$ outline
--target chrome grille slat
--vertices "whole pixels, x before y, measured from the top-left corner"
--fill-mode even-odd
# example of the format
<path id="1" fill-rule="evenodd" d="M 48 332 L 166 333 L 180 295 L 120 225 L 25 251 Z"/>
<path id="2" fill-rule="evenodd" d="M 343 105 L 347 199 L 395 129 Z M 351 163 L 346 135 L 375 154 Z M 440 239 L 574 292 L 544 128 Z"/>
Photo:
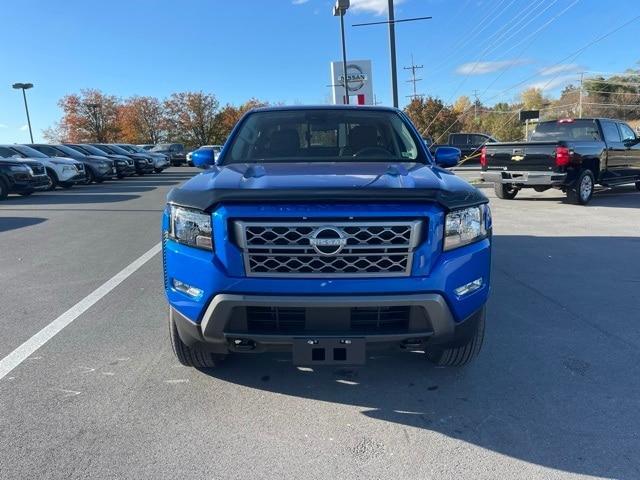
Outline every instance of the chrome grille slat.
<path id="1" fill-rule="evenodd" d="M 234 222 L 235 237 L 243 254 L 247 276 L 281 277 L 351 277 L 372 276 L 385 277 L 410 275 L 413 252 L 421 240 L 421 234 L 425 222 L 421 220 L 391 220 L 371 221 L 339 220 L 275 222 L 238 221 Z M 329 228 L 340 230 L 342 247 L 338 253 L 327 254 L 319 252 L 310 239 L 320 230 Z"/>

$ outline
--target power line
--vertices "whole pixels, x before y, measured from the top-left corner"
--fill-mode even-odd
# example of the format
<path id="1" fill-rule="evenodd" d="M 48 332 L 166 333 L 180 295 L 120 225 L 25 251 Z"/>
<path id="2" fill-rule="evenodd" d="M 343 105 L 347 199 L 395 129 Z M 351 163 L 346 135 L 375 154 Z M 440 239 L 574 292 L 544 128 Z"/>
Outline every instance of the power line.
<path id="1" fill-rule="evenodd" d="M 467 73 L 459 84 L 454 91 L 450 98 L 448 102 L 444 103 L 442 107 L 429 124 L 425 129 L 425 133 L 433 124 L 437 119 L 439 115 L 445 108 L 447 104 L 451 103 L 456 94 L 462 87 L 466 82 L 470 75 L 474 73 L 480 63 L 480 61 L 487 52 L 491 50 L 492 46 L 489 45 L 479 54 L 475 62 L 473 62 L 473 66 L 471 70 Z M 508 21 L 507 21 L 503 27 L 503 29 L 512 23 L 519 23 L 519 21 L 515 22 L 515 17 Z M 507 5 L 506 9 L 508 9 L 513 3 L 513 1 Z M 540 0 L 540 1 L 536 6 L 542 4 L 544 0 Z M 493 18 L 485 27 L 492 23 Z M 502 33 L 502 37 L 503 36 L 506 32 Z"/>
<path id="2" fill-rule="evenodd" d="M 413 55 L 412 53 L 411 60 L 411 66 L 407 67 L 402 67 L 406 70 L 411 70 L 411 79 L 407 80 L 407 83 L 413 83 L 413 94 L 407 96 L 410 98 L 416 98 L 422 96 L 417 94 L 417 83 L 423 79 L 416 77 L 416 71 L 424 68 L 424 65 L 416 65 L 414 61 Z"/>

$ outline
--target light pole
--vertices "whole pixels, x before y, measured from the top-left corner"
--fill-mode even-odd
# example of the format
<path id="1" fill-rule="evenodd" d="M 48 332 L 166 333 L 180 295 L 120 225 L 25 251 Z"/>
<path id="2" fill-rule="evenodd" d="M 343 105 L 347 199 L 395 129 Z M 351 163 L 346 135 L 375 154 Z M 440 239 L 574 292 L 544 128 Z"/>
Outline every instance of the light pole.
<path id="1" fill-rule="evenodd" d="M 347 65 L 346 48 L 344 26 L 344 16 L 350 5 L 350 0 L 336 0 L 336 3 L 333 8 L 333 16 L 340 16 L 341 32 L 342 55 L 343 71 L 343 77 L 345 104 L 349 104 L 349 97 L 347 73 Z"/>
<path id="2" fill-rule="evenodd" d="M 390 60 L 393 107 L 398 108 L 398 96 L 397 73 L 396 49 L 395 28 L 395 24 L 398 23 L 409 22 L 421 20 L 428 20 L 433 18 L 431 16 L 410 18 L 407 19 L 395 20 L 394 9 L 394 4 L 393 0 L 388 0 L 388 20 L 384 21 L 354 24 L 351 26 L 355 27 L 375 25 L 388 24 L 389 34 Z"/>
<path id="3" fill-rule="evenodd" d="M 27 118 L 30 137 L 32 144 L 33 140 L 32 130 L 27 102 L 25 90 L 33 88 L 34 85 L 31 83 L 16 83 L 11 86 L 15 89 L 20 89 L 22 90 L 25 108 Z"/>

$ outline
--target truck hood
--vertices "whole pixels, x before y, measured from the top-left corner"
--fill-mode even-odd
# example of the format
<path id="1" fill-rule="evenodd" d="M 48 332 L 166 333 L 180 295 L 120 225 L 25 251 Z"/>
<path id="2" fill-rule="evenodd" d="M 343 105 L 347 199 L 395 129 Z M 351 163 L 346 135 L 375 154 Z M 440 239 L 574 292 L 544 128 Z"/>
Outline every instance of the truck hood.
<path id="1" fill-rule="evenodd" d="M 214 167 L 196 176 L 169 193 L 168 200 L 174 204 L 202 210 L 212 210 L 219 202 L 254 202 L 258 201 L 277 202 L 332 202 L 421 201 L 437 202 L 447 209 L 459 208 L 488 202 L 481 192 L 447 170 L 421 163 L 375 162 L 344 162 L 340 163 L 286 163 L 240 164 Z"/>

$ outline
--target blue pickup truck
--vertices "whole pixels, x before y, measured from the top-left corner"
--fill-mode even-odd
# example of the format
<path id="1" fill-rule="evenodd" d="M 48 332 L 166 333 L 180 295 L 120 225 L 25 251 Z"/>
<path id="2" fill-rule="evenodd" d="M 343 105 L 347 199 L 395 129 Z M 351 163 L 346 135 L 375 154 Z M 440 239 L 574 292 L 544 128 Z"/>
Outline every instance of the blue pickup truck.
<path id="1" fill-rule="evenodd" d="M 276 351 L 289 351 L 295 365 L 349 365 L 366 363 L 367 353 L 382 347 L 424 352 L 427 359 L 441 366 L 462 366 L 476 357 L 483 343 L 486 301 L 489 296 L 492 223 L 487 199 L 481 192 L 445 169 L 459 162 L 460 150 L 444 146 L 431 155 L 408 117 L 396 108 L 339 106 L 256 108 L 245 115 L 234 129 L 217 159 L 208 149 L 194 153 L 193 163 L 206 170 L 169 193 L 162 226 L 165 293 L 169 303 L 170 342 L 180 364 L 202 368 L 212 367 L 230 353 Z"/>

